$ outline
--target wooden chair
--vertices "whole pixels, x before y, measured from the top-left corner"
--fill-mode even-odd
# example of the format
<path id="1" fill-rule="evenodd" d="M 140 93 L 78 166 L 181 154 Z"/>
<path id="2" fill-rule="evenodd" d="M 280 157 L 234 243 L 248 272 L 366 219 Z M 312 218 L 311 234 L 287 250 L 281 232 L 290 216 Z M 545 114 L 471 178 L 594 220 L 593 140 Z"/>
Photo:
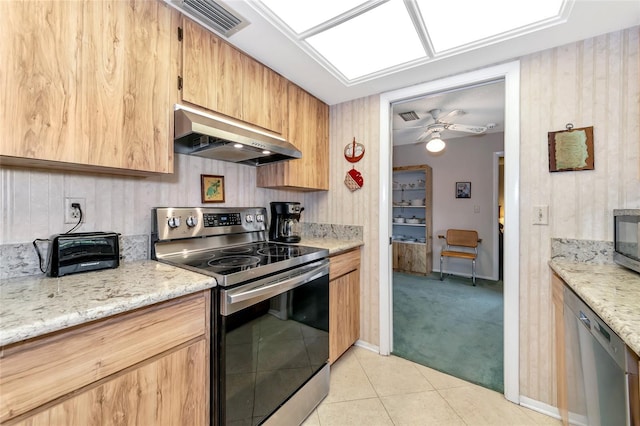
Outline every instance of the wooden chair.
<path id="1" fill-rule="evenodd" d="M 478 237 L 477 231 L 473 230 L 469 230 L 447 229 L 446 236 L 438 234 L 438 238 L 446 240 L 442 248 L 440 256 L 440 280 L 443 280 L 443 262 L 445 257 L 467 259 L 472 261 L 472 282 L 475 287 L 476 283 L 476 266 L 477 250 L 478 244 L 482 241 Z"/>

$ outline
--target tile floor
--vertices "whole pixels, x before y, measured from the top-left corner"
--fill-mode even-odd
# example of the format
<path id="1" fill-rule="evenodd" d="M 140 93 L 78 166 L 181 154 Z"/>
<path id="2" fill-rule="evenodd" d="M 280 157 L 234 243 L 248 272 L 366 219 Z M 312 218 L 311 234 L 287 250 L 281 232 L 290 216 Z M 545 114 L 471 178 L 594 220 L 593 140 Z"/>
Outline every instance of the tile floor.
<path id="1" fill-rule="evenodd" d="M 476 425 L 504 426 L 561 425 L 561 421 L 509 402 L 501 394 L 394 356 L 385 357 L 360 347 L 351 347 L 331 368 L 330 393 L 304 422 L 302 426 L 340 426 L 363 425 L 369 426 L 388 425 Z"/>

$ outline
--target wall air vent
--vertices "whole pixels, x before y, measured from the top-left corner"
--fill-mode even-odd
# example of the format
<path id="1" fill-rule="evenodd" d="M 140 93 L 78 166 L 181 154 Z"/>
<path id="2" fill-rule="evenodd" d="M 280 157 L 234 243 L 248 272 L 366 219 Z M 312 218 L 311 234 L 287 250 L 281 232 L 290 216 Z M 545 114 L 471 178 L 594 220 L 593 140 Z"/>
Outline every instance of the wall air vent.
<path id="1" fill-rule="evenodd" d="M 172 3 L 181 9 L 184 13 L 193 18 L 200 21 L 211 29 L 228 38 L 251 23 L 229 7 L 213 0 L 173 0 Z"/>

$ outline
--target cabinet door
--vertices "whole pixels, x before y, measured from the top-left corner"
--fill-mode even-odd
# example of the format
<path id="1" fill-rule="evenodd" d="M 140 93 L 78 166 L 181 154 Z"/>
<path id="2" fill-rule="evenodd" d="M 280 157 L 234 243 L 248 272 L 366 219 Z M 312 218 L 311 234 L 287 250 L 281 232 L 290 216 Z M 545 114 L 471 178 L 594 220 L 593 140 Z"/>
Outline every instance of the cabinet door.
<path id="1" fill-rule="evenodd" d="M 330 286 L 330 338 L 329 359 L 331 363 L 335 362 L 350 346 L 354 344 L 359 337 L 359 269 L 331 281 Z"/>
<path id="2" fill-rule="evenodd" d="M 206 341 L 202 340 L 188 346 L 105 382 L 97 387 L 85 391 L 26 419 L 16 424 L 21 426 L 40 425 L 178 425 L 193 426 L 208 425 L 208 377 L 206 369 L 207 361 L 206 357 L 207 347 Z"/>
<path id="3" fill-rule="evenodd" d="M 239 51 L 217 37 L 212 33 L 190 20 L 185 18 L 183 24 L 183 77 L 182 100 L 237 119 L 242 119 L 243 55 Z"/>
<path id="4" fill-rule="evenodd" d="M 288 84 L 288 140 L 296 146 L 302 153 L 303 158 L 262 166 L 257 169 L 257 186 L 261 187 L 309 190 L 329 190 L 329 109 L 327 105 L 292 83 Z"/>
<path id="5" fill-rule="evenodd" d="M 426 245 L 422 244 L 400 243 L 393 242 L 392 246 L 393 252 L 393 260 L 394 270 L 414 273 L 427 274 L 427 266 Z"/>
<path id="6" fill-rule="evenodd" d="M 243 120 L 279 134 L 284 134 L 284 127 L 287 99 L 286 80 L 281 76 L 262 64 L 246 56 L 243 61 L 244 65 L 243 99 Z"/>
<path id="7" fill-rule="evenodd" d="M 0 125 L 5 131 L 0 153 L 6 163 L 20 164 L 19 159 L 37 160 L 36 164 L 61 167 L 88 170 L 87 166 L 169 173 L 173 171 L 172 139 L 170 135 L 171 73 L 171 26 L 172 10 L 161 2 L 105 0 L 98 2 L 54 2 L 48 1 L 0 2 L 0 13 L 4 42 L 0 44 L 0 59 L 4 65 L 2 83 L 4 113 L 0 117 Z"/>

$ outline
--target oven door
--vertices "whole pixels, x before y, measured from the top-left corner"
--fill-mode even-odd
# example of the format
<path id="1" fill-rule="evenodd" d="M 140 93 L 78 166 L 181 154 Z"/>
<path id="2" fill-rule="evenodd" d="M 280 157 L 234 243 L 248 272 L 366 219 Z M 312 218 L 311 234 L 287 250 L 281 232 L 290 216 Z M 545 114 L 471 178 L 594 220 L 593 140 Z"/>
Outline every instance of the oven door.
<path id="1" fill-rule="evenodd" d="M 299 424 L 328 393 L 329 311 L 329 300 L 328 259 L 323 259 L 273 276 L 248 283 L 235 288 L 220 290 L 219 343 L 219 390 L 219 424 L 258 424 L 263 422 L 281 424 Z M 322 390 L 309 391 L 310 384 L 317 382 L 316 376 L 324 376 Z M 290 418 L 290 414 L 282 413 L 295 413 L 295 418 Z"/>

